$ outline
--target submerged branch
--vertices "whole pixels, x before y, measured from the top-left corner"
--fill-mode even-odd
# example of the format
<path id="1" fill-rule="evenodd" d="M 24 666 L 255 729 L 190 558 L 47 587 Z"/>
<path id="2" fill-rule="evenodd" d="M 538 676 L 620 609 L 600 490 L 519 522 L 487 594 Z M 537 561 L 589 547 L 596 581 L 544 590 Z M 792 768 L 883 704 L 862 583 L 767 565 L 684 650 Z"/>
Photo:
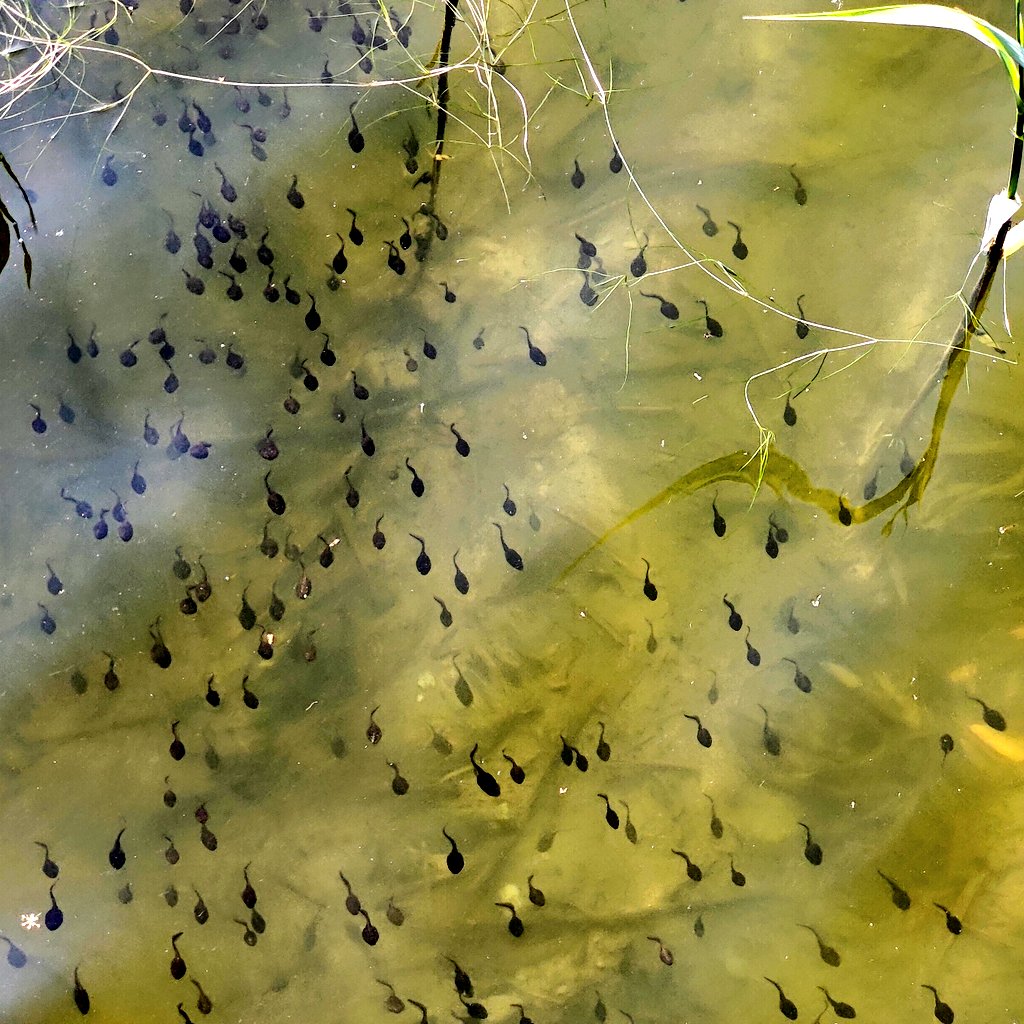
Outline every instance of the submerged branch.
<path id="1" fill-rule="evenodd" d="M 761 483 L 768 484 L 780 497 L 787 494 L 792 498 L 817 507 L 837 522 L 856 523 L 867 522 L 900 503 L 882 532 L 888 535 L 896 518 L 921 500 L 934 471 L 946 418 L 967 366 L 971 339 L 975 336 L 1003 254 L 1004 242 L 1012 222 L 1008 219 L 1001 226 L 987 249 L 983 269 L 973 290 L 964 316 L 947 349 L 944 372 L 928 445 L 912 471 L 887 492 L 860 506 L 846 505 L 840 493 L 814 484 L 807 471 L 794 460 L 772 448 L 763 464 L 744 451 L 739 451 L 700 465 L 675 481 L 606 531 L 560 574 L 563 580 L 613 535 L 674 498 L 692 494 L 711 485 L 727 481 L 745 483 L 755 492 Z"/>

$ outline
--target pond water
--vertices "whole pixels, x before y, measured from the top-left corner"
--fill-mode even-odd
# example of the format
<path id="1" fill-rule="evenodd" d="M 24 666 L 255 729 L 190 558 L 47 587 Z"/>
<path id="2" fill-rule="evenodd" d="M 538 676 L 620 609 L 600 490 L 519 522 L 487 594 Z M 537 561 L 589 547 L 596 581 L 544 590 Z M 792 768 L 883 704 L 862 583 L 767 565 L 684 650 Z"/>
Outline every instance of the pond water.
<path id="1" fill-rule="evenodd" d="M 959 389 L 940 385 L 990 195 L 1005 186 L 1013 102 L 996 59 L 963 36 L 912 30 L 743 21 L 801 5 L 460 0 L 444 76 L 445 3 L 195 3 L 65 9 L 10 1 L 1 11 L 11 54 L 1 148 L 33 197 L 38 232 L 6 179 L 0 191 L 25 232 L 34 267 L 28 291 L 17 248 L 0 280 L 2 772 L 0 1019 L 7 1021 L 339 1021 L 484 1019 L 510 1022 L 812 1020 L 1020 1021 L 1022 736 L 1019 390 L 998 284 Z M 775 435 L 762 484 L 755 489 L 760 424 Z M 1019 269 L 1008 267 L 1006 314 L 1020 322 Z M 1006 3 L 969 6 L 1006 25 Z M 51 65 L 22 80 L 49 38 Z M 922 482 L 905 515 L 894 493 Z M 438 154 L 438 100 L 449 118 Z"/>

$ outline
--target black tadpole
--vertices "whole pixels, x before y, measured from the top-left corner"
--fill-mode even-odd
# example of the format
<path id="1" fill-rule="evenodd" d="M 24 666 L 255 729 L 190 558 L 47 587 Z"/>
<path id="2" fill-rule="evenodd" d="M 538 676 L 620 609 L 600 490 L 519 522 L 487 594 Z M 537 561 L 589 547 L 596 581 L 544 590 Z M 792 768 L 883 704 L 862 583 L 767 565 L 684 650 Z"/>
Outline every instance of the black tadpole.
<path id="1" fill-rule="evenodd" d="M 475 759 L 479 744 L 475 744 L 470 753 L 469 758 L 475 774 L 477 783 L 480 789 L 487 795 L 495 798 L 500 796 L 500 786 L 496 778 L 479 765 Z"/>
<path id="2" fill-rule="evenodd" d="M 431 561 L 425 550 L 425 540 L 421 537 L 410 533 L 409 536 L 420 544 L 421 550 L 416 559 L 416 567 L 418 572 L 424 576 L 430 572 L 431 566 Z"/>
<path id="3" fill-rule="evenodd" d="M 321 325 L 321 318 L 316 308 L 316 302 L 315 298 L 311 293 L 307 293 L 311 300 L 311 306 L 305 315 L 304 320 L 307 329 L 311 332 L 317 331 Z"/>
<path id="4" fill-rule="evenodd" d="M 524 769 L 516 762 L 514 758 L 509 755 L 503 749 L 502 754 L 503 758 L 509 762 L 510 766 L 509 775 L 513 782 L 518 785 L 522 785 L 524 783 L 526 776 Z"/>
<path id="5" fill-rule="evenodd" d="M 388 266 L 396 275 L 401 276 L 405 273 L 406 267 L 406 263 L 402 258 L 393 240 L 384 240 L 384 242 L 389 248 L 389 254 L 387 260 Z"/>
<path id="6" fill-rule="evenodd" d="M 560 758 L 565 766 L 571 766 L 573 761 L 573 754 L 574 748 L 567 741 L 564 736 L 560 736 L 562 747 L 560 754 Z"/>
<path id="7" fill-rule="evenodd" d="M 598 293 L 594 290 L 590 283 L 589 275 L 585 270 L 583 273 L 583 283 L 579 292 L 579 296 L 584 305 L 591 307 L 595 306 L 598 301 L 599 297 Z"/>
<path id="8" fill-rule="evenodd" d="M 346 910 L 353 916 L 358 916 L 361 909 L 361 902 L 359 898 L 353 891 L 351 885 L 343 873 L 339 869 L 339 878 L 345 886 L 348 894 L 345 901 Z"/>
<path id="9" fill-rule="evenodd" d="M 712 503 L 713 521 L 713 529 L 715 533 L 719 538 L 724 537 L 727 529 L 726 521 L 717 508 L 716 499 L 713 499 Z"/>
<path id="10" fill-rule="evenodd" d="M 214 165 L 216 170 L 221 176 L 222 181 L 220 189 L 220 193 L 226 202 L 233 203 L 237 200 L 237 191 L 231 183 L 226 177 L 222 169 L 215 163 Z"/>
<path id="11" fill-rule="evenodd" d="M 947 930 L 954 935 L 960 935 L 963 929 L 962 923 L 959 918 L 955 915 L 945 906 L 936 902 L 932 904 L 945 915 Z"/>
<path id="12" fill-rule="evenodd" d="M 44 852 L 44 859 L 41 870 L 46 877 L 52 880 L 57 878 L 59 874 L 59 866 L 51 858 L 49 852 L 48 845 L 36 840 L 35 845 L 41 847 Z"/>
<path id="13" fill-rule="evenodd" d="M 149 628 L 150 635 L 153 640 L 150 653 L 151 660 L 156 664 L 163 669 L 168 669 L 172 662 L 172 655 L 164 642 L 158 627 L 159 623 L 159 617 Z"/>
<path id="14" fill-rule="evenodd" d="M 797 204 L 802 206 L 806 204 L 807 200 L 807 192 L 800 179 L 790 167 L 789 172 L 795 183 L 794 198 Z"/>
<path id="15" fill-rule="evenodd" d="M 471 998 L 474 996 L 474 987 L 469 974 L 455 961 L 449 957 L 446 958 L 452 966 L 454 974 L 453 983 L 457 993 L 460 997 L 465 996 Z"/>
<path id="16" fill-rule="evenodd" d="M 630 273 L 635 278 L 639 278 L 645 275 L 648 268 L 645 256 L 645 251 L 650 242 L 645 242 L 637 254 L 632 260 L 630 264 Z"/>
<path id="17" fill-rule="evenodd" d="M 258 695 L 247 687 L 249 676 L 245 674 L 241 682 L 241 686 L 243 697 L 243 702 L 248 709 L 255 710 L 259 708 L 259 702 Z"/>
<path id="18" fill-rule="evenodd" d="M 746 876 L 735 867 L 732 857 L 730 855 L 730 873 L 732 883 L 738 887 L 744 887 L 746 884 Z"/>
<path id="19" fill-rule="evenodd" d="M 711 734 L 703 725 L 699 717 L 695 715 L 684 714 L 684 717 L 696 723 L 697 727 L 697 739 L 701 746 L 706 748 L 710 748 L 713 742 Z"/>
<path id="20" fill-rule="evenodd" d="M 579 165 L 578 158 L 574 158 L 574 171 L 570 177 L 570 181 L 573 188 L 578 190 L 582 188 L 585 182 L 585 176 Z"/>
<path id="21" fill-rule="evenodd" d="M 257 259 L 262 265 L 270 267 L 274 260 L 274 254 L 272 249 L 268 246 L 266 241 L 269 235 L 269 227 L 261 237 L 260 244 L 257 250 Z"/>
<path id="22" fill-rule="evenodd" d="M 284 497 L 279 493 L 272 489 L 269 483 L 270 470 L 263 478 L 267 495 L 266 500 L 268 506 L 273 513 L 278 516 L 283 515 L 286 509 L 286 503 Z"/>
<path id="23" fill-rule="evenodd" d="M 340 248 L 333 258 L 331 264 L 331 268 L 334 273 L 338 275 L 344 274 L 348 266 L 348 260 L 345 253 L 345 240 L 340 234 L 336 234 L 341 243 Z"/>
<path id="24" fill-rule="evenodd" d="M 927 984 L 922 984 L 920 987 L 932 993 L 934 1001 L 934 1017 L 942 1024 L 953 1024 L 955 1017 L 954 1011 L 948 1004 L 941 1000 L 935 987 Z"/>
<path id="25" fill-rule="evenodd" d="M 1005 731 L 1007 727 L 1006 721 L 1003 715 L 997 710 L 988 706 L 984 701 L 976 697 L 969 697 L 969 699 L 979 704 L 983 710 L 983 722 L 995 731 Z"/>
<path id="26" fill-rule="evenodd" d="M 444 628 L 448 628 L 452 626 L 454 620 L 452 615 L 446 604 L 441 598 L 434 595 L 433 600 L 440 606 L 439 620 Z"/>
<path id="27" fill-rule="evenodd" d="M 354 109 L 358 103 L 354 102 L 349 106 L 349 111 L 352 122 L 352 126 L 348 134 L 348 143 L 353 152 L 359 154 L 365 147 L 365 141 L 358 127 L 357 121 L 354 116 Z M 353 216 L 353 225 L 354 223 L 354 214 Z"/>
<path id="28" fill-rule="evenodd" d="M 761 663 L 761 656 L 758 650 L 751 645 L 749 638 L 751 632 L 749 624 L 747 627 L 747 635 L 744 640 L 746 647 L 746 658 L 749 664 L 754 667 L 758 667 Z"/>
<path id="29" fill-rule="evenodd" d="M 709 237 L 714 237 L 718 232 L 718 226 L 712 219 L 709 210 L 699 205 L 695 206 L 705 217 L 702 227 L 704 234 Z"/>
<path id="30" fill-rule="evenodd" d="M 452 559 L 455 570 L 454 581 L 455 588 L 460 594 L 465 595 L 468 593 L 470 586 L 468 578 L 459 566 L 457 560 L 458 550 L 456 550 Z"/>
<path id="31" fill-rule="evenodd" d="M 361 936 L 363 940 L 367 945 L 374 946 L 379 940 L 379 931 L 372 923 L 365 909 L 361 909 L 360 913 L 366 923 L 361 931 Z"/>
<path id="32" fill-rule="evenodd" d="M 55 618 L 50 613 L 45 604 L 40 604 L 36 602 L 43 614 L 39 616 L 39 628 L 48 636 L 52 636 L 56 630 L 57 626 Z"/>
<path id="33" fill-rule="evenodd" d="M 597 246 L 583 237 L 578 233 L 573 233 L 579 244 L 579 253 L 589 259 L 597 256 Z"/>
<path id="34" fill-rule="evenodd" d="M 686 863 L 687 867 L 686 869 L 688 877 L 695 882 L 701 882 L 703 875 L 701 868 L 697 864 L 693 862 L 685 852 L 676 849 L 672 849 L 672 853 L 682 858 Z"/>
<path id="35" fill-rule="evenodd" d="M 805 314 L 802 305 L 802 300 L 806 294 L 802 294 L 797 298 L 796 303 L 800 318 L 795 325 L 795 330 L 797 337 L 801 340 L 805 339 L 809 333 L 809 326 L 805 320 Z"/>
<path id="36" fill-rule="evenodd" d="M 455 448 L 458 454 L 464 458 L 469 456 L 471 450 L 469 445 L 456 428 L 455 423 L 450 423 L 450 432 L 455 436 L 456 440 Z"/>
<path id="37" fill-rule="evenodd" d="M 783 419 L 786 425 L 791 426 L 795 426 L 798 418 L 797 413 L 791 402 L 791 393 L 787 392 L 783 415 Z"/>
<path id="38" fill-rule="evenodd" d="M 741 232 L 741 227 L 737 223 L 730 221 L 726 221 L 729 225 L 735 228 L 737 235 L 736 240 L 732 247 L 732 251 L 735 257 L 739 260 L 745 260 L 749 253 L 747 245 L 742 241 Z"/>
<path id="39" fill-rule="evenodd" d="M 171 756 L 174 760 L 179 761 L 185 757 L 186 749 L 184 744 L 178 735 L 177 728 L 181 721 L 175 720 L 171 725 L 172 736 L 173 738 L 169 749 Z"/>
<path id="40" fill-rule="evenodd" d="M 768 982 L 777 990 L 779 997 L 779 1009 L 783 1016 L 790 1020 L 796 1020 L 798 1016 L 798 1009 L 794 1002 L 786 996 L 781 987 L 776 981 L 764 975 L 764 979 Z"/>
<path id="41" fill-rule="evenodd" d="M 517 512 L 517 507 L 515 502 L 511 497 L 510 491 L 506 483 L 502 485 L 506 496 L 502 506 L 504 512 L 511 517 L 515 516 Z"/>
<path id="42" fill-rule="evenodd" d="M 351 465 L 345 471 L 343 475 L 347 488 L 346 499 L 346 503 L 352 510 L 358 507 L 360 499 L 359 493 L 350 480 L 349 475 L 353 468 Z"/>
<path id="43" fill-rule="evenodd" d="M 801 692 L 810 693 L 812 689 L 812 680 L 802 671 L 794 660 L 790 658 L 781 659 L 790 663 L 794 666 L 794 683 Z"/>
<path id="44" fill-rule="evenodd" d="M 171 936 L 171 941 L 173 952 L 173 956 L 170 965 L 170 972 L 173 979 L 178 980 L 184 977 L 187 972 L 187 966 L 179 951 L 176 942 L 184 934 L 180 931 Z"/>
<path id="45" fill-rule="evenodd" d="M 388 766 L 392 769 L 394 774 L 391 783 L 391 787 L 394 793 L 399 796 L 407 794 L 410 787 L 409 782 L 402 776 L 398 767 L 394 762 L 387 761 Z"/>
<path id="46" fill-rule="evenodd" d="M 18 947 L 6 936 L 0 934 L 0 939 L 8 944 L 7 962 L 12 968 L 19 969 L 25 966 L 28 962 L 28 958 L 24 951 Z"/>
<path id="47" fill-rule="evenodd" d="M 542 367 L 546 365 L 547 359 L 546 354 L 533 344 L 528 330 L 525 326 L 520 326 L 526 337 L 530 359 L 536 365 Z"/>
<path id="48" fill-rule="evenodd" d="M 710 830 L 714 838 L 721 839 L 724 833 L 723 823 L 717 814 L 714 801 L 710 796 L 704 794 L 711 804 Z"/>
<path id="49" fill-rule="evenodd" d="M 445 828 L 442 828 L 442 833 L 451 845 L 451 849 L 446 858 L 447 867 L 451 874 L 457 875 L 463 870 L 465 863 L 464 857 L 458 848 L 456 842 L 447 832 Z M 472 994 L 471 988 L 467 994 Z"/>
<path id="50" fill-rule="evenodd" d="M 643 296 L 657 300 L 660 304 L 660 313 L 667 319 L 675 321 L 679 319 L 679 311 L 676 305 L 663 297 L 655 293 L 646 293 L 641 290 L 639 294 Z"/>
<path id="51" fill-rule="evenodd" d="M 645 597 L 652 602 L 656 600 L 658 596 L 658 592 L 657 587 L 650 581 L 650 564 L 646 558 L 640 558 L 646 567 L 643 588 L 643 592 Z"/>
<path id="52" fill-rule="evenodd" d="M 404 463 L 406 467 L 412 475 L 412 479 L 410 485 L 413 495 L 418 498 L 422 497 L 425 492 L 425 484 L 418 474 L 416 470 L 411 464 L 407 456 Z"/>
<path id="53" fill-rule="evenodd" d="M 809 827 L 803 822 L 798 822 L 799 826 L 804 829 L 806 836 L 804 850 L 804 857 L 812 866 L 820 866 L 823 860 L 823 852 L 821 847 L 817 842 L 813 840 Z"/>
<path id="54" fill-rule="evenodd" d="M 374 718 L 375 713 L 379 710 L 379 704 L 369 713 L 369 723 L 365 732 L 367 740 L 372 744 L 376 745 L 382 739 L 382 730 Z"/>
<path id="55" fill-rule="evenodd" d="M 817 943 L 820 956 L 823 962 L 832 967 L 837 967 L 841 964 L 841 959 L 840 955 L 836 949 L 825 943 L 816 930 L 811 926 L 804 924 L 797 925 L 811 932 Z"/>
<path id="56" fill-rule="evenodd" d="M 124 867 L 126 860 L 126 856 L 121 844 L 121 838 L 127 828 L 122 828 L 118 833 L 111 849 L 108 854 L 108 860 L 111 866 L 115 870 L 119 870 Z"/>
<path id="57" fill-rule="evenodd" d="M 647 939 L 657 944 L 659 948 L 659 958 L 662 963 L 667 966 L 672 966 L 674 962 L 674 957 L 670 949 L 666 947 L 660 938 L 656 936 L 647 936 Z"/>
<path id="58" fill-rule="evenodd" d="M 598 798 L 604 800 L 606 807 L 605 819 L 610 828 L 616 830 L 619 828 L 620 820 L 616 811 L 611 807 L 609 797 L 603 793 L 597 793 Z"/>
<path id="59" fill-rule="evenodd" d="M 496 902 L 494 906 L 506 909 L 510 912 L 510 919 L 507 926 L 509 931 L 512 936 L 517 938 L 522 936 L 525 930 L 525 926 L 519 917 L 513 904 L 501 902 Z"/>
<path id="60" fill-rule="evenodd" d="M 371 541 L 375 549 L 379 551 L 383 549 L 386 543 L 386 538 L 379 525 L 384 517 L 383 513 L 376 521 L 375 528 Z"/>
<path id="61" fill-rule="evenodd" d="M 257 933 L 251 928 L 249 923 L 243 920 L 237 918 L 233 920 L 244 928 L 243 936 L 243 940 L 248 946 L 252 947 L 256 945 L 258 941 Z"/>
<path id="62" fill-rule="evenodd" d="M 735 631 L 742 629 L 743 623 L 742 617 L 737 611 L 735 607 L 728 599 L 727 595 L 724 595 L 722 600 L 724 605 L 729 609 L 728 625 Z"/>
<path id="63" fill-rule="evenodd" d="M 853 1019 L 857 1016 L 855 1009 L 851 1004 L 833 999 L 827 990 L 821 986 L 817 986 L 824 995 L 836 1016 L 843 1019 Z"/>
<path id="64" fill-rule="evenodd" d="M 781 741 L 779 735 L 775 729 L 770 726 L 767 709 L 763 705 L 759 704 L 764 716 L 764 722 L 762 730 L 762 743 L 766 752 L 773 756 L 779 756 L 781 753 Z"/>
<path id="65" fill-rule="evenodd" d="M 524 563 L 520 554 L 506 543 L 503 534 L 502 526 L 496 522 L 492 523 L 499 531 L 499 536 L 504 552 L 506 561 L 514 570 L 521 571 L 524 569 Z"/>
<path id="66" fill-rule="evenodd" d="M 44 918 L 44 923 L 47 930 L 52 932 L 60 928 L 64 920 L 64 915 L 57 903 L 53 892 L 56 882 L 49 887 L 49 897 L 51 902 L 51 906 L 46 912 Z"/>
<path id="67" fill-rule="evenodd" d="M 77 966 L 74 971 L 74 980 L 73 999 L 77 1009 L 84 1016 L 89 1013 L 91 1006 L 91 1001 L 87 991 L 80 981 L 79 976 L 79 969 Z"/>
<path id="68" fill-rule="evenodd" d="M 723 328 L 720 322 L 710 316 L 707 302 L 703 299 L 699 299 L 695 301 L 704 307 L 705 313 L 705 337 L 721 338 L 724 334 Z"/>
<path id="69" fill-rule="evenodd" d="M 258 643 L 257 650 L 258 655 L 264 660 L 270 660 L 273 656 L 273 648 L 274 634 L 267 631 L 261 624 L 257 623 L 261 631 L 260 639 Z M 254 708 L 259 705 L 255 695 L 246 689 L 246 682 L 249 676 L 245 676 L 242 681 L 243 691 L 245 695 L 245 701 L 248 706 Z M 250 696 L 255 703 L 249 704 Z"/>
<path id="70" fill-rule="evenodd" d="M 351 213 L 351 223 L 348 235 L 350 240 L 354 245 L 358 246 L 362 245 L 364 238 L 363 232 L 358 227 L 356 223 L 357 212 L 350 208 L 346 208 L 346 212 Z"/>
<path id="71" fill-rule="evenodd" d="M 953 751 L 954 747 L 954 742 L 953 738 L 950 734 L 946 733 L 940 736 L 939 740 L 940 748 L 943 753 L 943 765 L 949 753 Z"/>

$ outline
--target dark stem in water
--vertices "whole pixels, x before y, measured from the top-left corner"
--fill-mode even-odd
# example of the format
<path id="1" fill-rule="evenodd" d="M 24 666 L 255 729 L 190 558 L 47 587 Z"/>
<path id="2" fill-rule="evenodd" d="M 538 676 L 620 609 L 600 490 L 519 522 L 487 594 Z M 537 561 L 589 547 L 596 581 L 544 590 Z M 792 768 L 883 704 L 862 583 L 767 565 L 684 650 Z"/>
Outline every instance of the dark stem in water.
<path id="1" fill-rule="evenodd" d="M 1018 84 L 1017 111 L 1013 147 L 1007 193 L 1008 197 L 1012 199 L 1016 196 L 1019 180 L 1022 157 L 1024 153 L 1024 69 L 1018 64 Z M 1024 23 L 1022 23 L 1021 0 L 1015 0 L 1015 27 L 1017 42 L 1024 45 Z"/>
<path id="2" fill-rule="evenodd" d="M 442 169 L 442 160 L 448 116 L 448 105 L 450 97 L 448 67 L 450 59 L 451 39 L 456 20 L 458 0 L 445 0 L 445 16 L 439 50 L 439 64 L 441 69 L 438 80 L 438 93 L 437 100 L 438 108 L 435 150 L 433 157 L 434 163 L 431 180 L 429 208 L 433 212 Z"/>

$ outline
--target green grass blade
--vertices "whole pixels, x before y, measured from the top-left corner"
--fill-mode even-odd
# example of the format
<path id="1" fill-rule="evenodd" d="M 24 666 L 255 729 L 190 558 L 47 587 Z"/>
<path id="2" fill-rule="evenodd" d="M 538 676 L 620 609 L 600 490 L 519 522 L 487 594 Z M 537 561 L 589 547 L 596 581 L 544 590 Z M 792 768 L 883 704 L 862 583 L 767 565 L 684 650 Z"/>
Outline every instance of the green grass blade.
<path id="1" fill-rule="evenodd" d="M 950 29 L 967 34 L 994 51 L 1000 58 L 1007 73 L 1017 101 L 1020 85 L 1020 66 L 1024 64 L 1024 49 L 1018 41 L 983 19 L 956 8 L 930 3 L 920 3 L 867 8 L 856 10 L 784 15 L 745 16 L 746 20 L 783 21 L 841 21 Z"/>

